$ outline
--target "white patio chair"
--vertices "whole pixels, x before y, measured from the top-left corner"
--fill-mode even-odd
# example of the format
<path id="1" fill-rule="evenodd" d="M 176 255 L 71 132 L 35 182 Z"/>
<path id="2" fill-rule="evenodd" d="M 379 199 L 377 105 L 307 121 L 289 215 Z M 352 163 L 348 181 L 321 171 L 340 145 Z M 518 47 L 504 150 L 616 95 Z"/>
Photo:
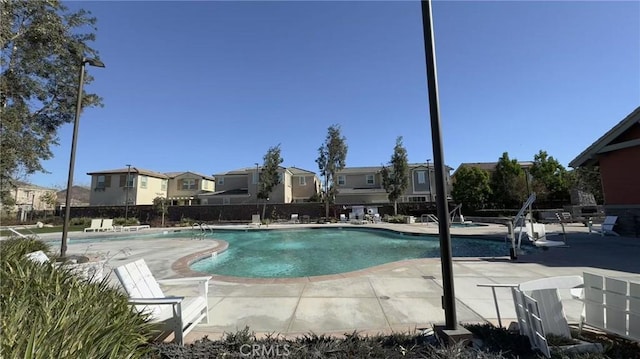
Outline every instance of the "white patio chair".
<path id="1" fill-rule="evenodd" d="M 592 232 L 599 233 L 603 236 L 607 234 L 611 234 L 615 236 L 620 236 L 613 229 L 617 221 L 618 216 L 606 216 L 603 223 L 593 223 L 591 219 L 588 223 L 589 233 L 590 235 Z"/>
<path id="2" fill-rule="evenodd" d="M 115 231 L 115 229 L 113 225 L 113 219 L 103 219 L 102 222 L 102 224 L 100 228 L 100 231 Z"/>
<path id="3" fill-rule="evenodd" d="M 174 334 L 174 342 L 180 345 L 184 344 L 184 337 L 198 324 L 202 321 L 209 323 L 208 306 L 208 289 L 210 276 L 181 278 L 177 279 L 157 280 L 153 277 L 143 258 L 114 269 L 117 277 L 130 298 L 129 302 L 142 312 L 149 313 L 161 332 L 161 337 L 165 338 L 172 333 Z M 194 297 L 166 296 L 161 289 L 159 284 L 172 285 L 198 284 L 199 295 Z"/>
<path id="4" fill-rule="evenodd" d="M 101 219 L 92 219 L 91 222 L 90 227 L 84 228 L 84 232 L 93 231 L 93 232 L 101 230 L 102 221 L 104 221 Z"/>

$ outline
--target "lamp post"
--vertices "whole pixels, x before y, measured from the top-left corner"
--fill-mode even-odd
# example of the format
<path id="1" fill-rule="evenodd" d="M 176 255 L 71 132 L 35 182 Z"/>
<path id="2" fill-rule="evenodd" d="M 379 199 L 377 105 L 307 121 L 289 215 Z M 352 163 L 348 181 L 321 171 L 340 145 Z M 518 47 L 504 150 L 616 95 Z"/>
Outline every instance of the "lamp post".
<path id="1" fill-rule="evenodd" d="M 257 163 L 255 163 L 256 167 L 256 192 L 255 190 L 256 198 L 256 212 L 258 215 L 259 211 L 258 195 L 259 189 L 259 164 Z"/>
<path id="2" fill-rule="evenodd" d="M 35 191 L 30 194 L 32 194 L 31 201 L 31 208 L 30 217 L 30 221 L 33 221 L 34 213 L 35 192 Z"/>
<path id="3" fill-rule="evenodd" d="M 127 175 L 125 183 L 126 198 L 125 199 L 125 226 L 129 224 L 127 222 L 128 218 L 128 214 L 129 194 L 129 190 L 130 186 L 129 185 L 130 175 L 131 165 L 129 164 L 125 164 L 128 168 Z"/>
<path id="4" fill-rule="evenodd" d="M 62 234 L 60 255 L 63 259 L 66 255 L 67 245 L 67 241 L 71 202 L 71 192 L 73 184 L 73 180 L 77 139 L 80 115 L 82 107 L 83 89 L 84 80 L 85 64 L 96 67 L 105 67 L 104 63 L 97 59 L 82 57 L 79 65 L 79 81 L 77 97 L 76 110 L 74 121 L 69 168 L 67 185 L 65 199 L 65 214 L 63 224 L 63 230 Z"/>
<path id="5" fill-rule="evenodd" d="M 432 188 L 430 178 L 430 168 L 429 163 L 431 160 L 432 159 L 428 159 L 426 160 L 427 168 L 427 181 L 429 188 L 429 201 L 427 202 L 431 203 L 432 199 Z"/>
<path id="6" fill-rule="evenodd" d="M 436 193 L 436 204 L 439 221 L 439 231 L 443 289 L 443 307 L 445 311 L 445 330 L 457 330 L 457 324 L 453 275 L 452 252 L 447 200 L 445 184 L 445 170 L 440 117 L 436 61 L 432 14 L 432 0 L 422 0 L 421 4 L 423 23 L 423 30 L 426 66 L 428 98 L 434 162 Z"/>

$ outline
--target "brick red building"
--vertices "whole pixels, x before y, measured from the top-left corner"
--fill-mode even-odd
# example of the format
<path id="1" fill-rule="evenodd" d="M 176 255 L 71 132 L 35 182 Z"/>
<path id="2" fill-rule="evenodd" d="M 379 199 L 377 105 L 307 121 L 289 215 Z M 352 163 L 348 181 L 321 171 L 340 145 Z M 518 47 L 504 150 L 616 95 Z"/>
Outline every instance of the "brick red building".
<path id="1" fill-rule="evenodd" d="M 599 166 L 603 188 L 604 200 L 604 208 L 606 215 L 612 215 L 619 216 L 615 231 L 623 235 L 639 237 L 640 233 L 640 106 L 631 113 L 569 163 L 569 166 L 575 168 L 580 167 Z"/>

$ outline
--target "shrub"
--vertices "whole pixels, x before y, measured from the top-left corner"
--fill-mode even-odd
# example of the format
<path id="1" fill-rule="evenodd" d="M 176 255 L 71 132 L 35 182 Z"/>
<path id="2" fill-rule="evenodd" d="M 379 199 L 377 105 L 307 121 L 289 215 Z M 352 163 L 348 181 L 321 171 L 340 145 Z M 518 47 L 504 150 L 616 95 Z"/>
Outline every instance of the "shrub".
<path id="1" fill-rule="evenodd" d="M 474 336 L 481 339 L 483 343 L 483 346 L 487 351 L 508 353 L 516 357 L 526 357 L 533 356 L 534 353 L 531 348 L 528 337 L 518 334 L 511 333 L 505 328 L 497 328 L 489 324 L 470 324 L 465 326 Z"/>
<path id="2" fill-rule="evenodd" d="M 387 217 L 387 222 L 392 223 L 406 223 L 406 216 L 402 215 L 394 215 L 396 216 L 391 216 Z"/>
<path id="3" fill-rule="evenodd" d="M 87 227 L 90 226 L 91 222 L 91 218 L 87 217 L 72 217 L 74 218 L 70 218 L 69 223 L 72 226 L 83 226 Z"/>
<path id="4" fill-rule="evenodd" d="M 113 224 L 115 225 L 122 226 L 139 225 L 140 223 L 138 219 L 134 217 L 135 218 L 128 218 L 125 221 L 125 217 L 116 217 L 118 218 L 114 218 Z"/>
<path id="5" fill-rule="evenodd" d="M 246 328 L 235 333 L 228 333 L 220 340 L 212 341 L 205 337 L 185 347 L 167 343 L 154 345 L 155 351 L 148 357 L 165 359 L 208 358 L 278 357 L 289 358 L 373 358 L 400 359 L 415 358 L 462 359 L 503 359 L 502 355 L 483 352 L 475 349 L 466 347 L 462 342 L 449 346 L 438 345 L 419 333 L 408 334 L 398 333 L 387 336 L 380 335 L 366 336 L 360 335 L 356 332 L 345 334 L 343 339 L 325 335 L 309 334 L 291 339 L 287 339 L 276 335 L 267 335 L 263 338 L 258 338 Z"/>
<path id="6" fill-rule="evenodd" d="M 180 220 L 179 226 L 182 227 L 187 227 L 191 226 L 195 223 L 197 223 L 193 219 L 185 217 L 182 217 Z"/>
<path id="7" fill-rule="evenodd" d="M 49 255 L 51 251 L 49 245 L 32 237 L 22 238 L 13 237 L 6 240 L 0 241 L 0 258 L 3 260 L 16 260 L 24 257 L 25 254 L 40 250 Z"/>
<path id="8" fill-rule="evenodd" d="M 127 297 L 109 286 L 108 279 L 94 283 L 82 279 L 65 267 L 58 267 L 49 263 L 41 264 L 25 259 L 22 253 L 36 248 L 35 244 L 16 243 L 2 244 L 2 259 L 0 263 L 0 305 L 2 334 L 0 338 L 0 357 L 41 358 L 138 358 L 146 354 L 151 329 L 146 317 L 132 310 L 127 301 Z"/>

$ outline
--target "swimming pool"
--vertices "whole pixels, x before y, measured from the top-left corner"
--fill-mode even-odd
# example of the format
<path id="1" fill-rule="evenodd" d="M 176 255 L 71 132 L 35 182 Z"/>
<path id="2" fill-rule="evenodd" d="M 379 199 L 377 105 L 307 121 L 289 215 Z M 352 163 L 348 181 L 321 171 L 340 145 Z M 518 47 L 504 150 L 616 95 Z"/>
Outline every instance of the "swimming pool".
<path id="1" fill-rule="evenodd" d="M 408 259 L 440 257 L 439 237 L 432 235 L 421 235 L 405 234 L 388 230 L 340 228 L 307 228 L 303 229 L 241 231 L 235 230 L 214 230 L 212 237 L 229 242 L 228 250 L 214 257 L 208 257 L 192 263 L 191 269 L 198 272 L 241 277 L 266 278 L 288 278 L 334 274 L 354 271 L 387 263 Z M 504 241 L 468 238 L 452 236 L 452 252 L 454 257 L 492 257 L 509 255 L 508 245 Z"/>

